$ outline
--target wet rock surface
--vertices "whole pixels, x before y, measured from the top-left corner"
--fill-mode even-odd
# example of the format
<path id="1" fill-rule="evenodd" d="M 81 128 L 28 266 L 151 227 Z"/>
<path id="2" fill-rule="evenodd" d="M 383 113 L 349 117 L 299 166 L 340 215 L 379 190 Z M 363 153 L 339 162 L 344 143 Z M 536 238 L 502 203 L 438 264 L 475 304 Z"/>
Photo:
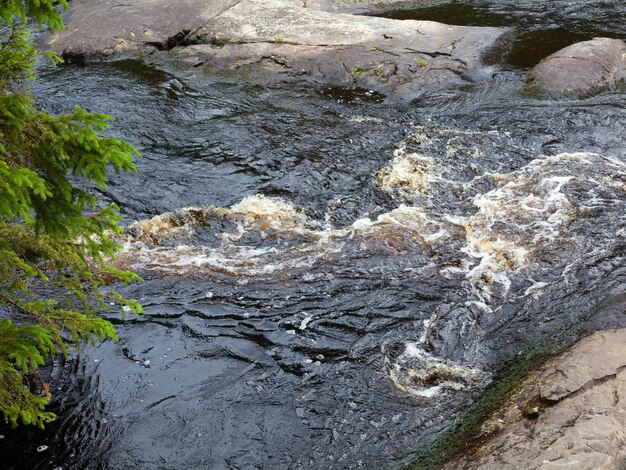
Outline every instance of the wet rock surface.
<path id="1" fill-rule="evenodd" d="M 589 95 L 603 90 L 626 86 L 626 43 L 620 39 L 597 38 L 574 44 L 563 49 L 549 56 L 531 70 L 528 75 L 529 82 L 529 90 L 534 90 L 542 93 L 557 94 Z"/>
<path id="2" fill-rule="evenodd" d="M 255 82 L 280 81 L 303 81 L 337 86 L 353 85 L 404 98 L 414 98 L 426 89 L 451 87 L 472 83 L 471 72 L 479 67 L 481 54 L 504 32 L 504 28 L 450 26 L 430 21 L 404 21 L 336 13 L 333 3 L 318 2 L 309 9 L 308 4 L 293 0 L 221 0 L 217 2 L 186 1 L 183 6 L 164 1 L 138 2 L 131 5 L 120 1 L 107 3 L 86 0 L 73 3 L 73 11 L 69 18 L 67 30 L 50 39 L 52 49 L 70 59 L 93 59 L 139 52 L 171 51 L 160 54 L 159 60 L 174 60 L 186 67 L 193 65 L 210 75 L 242 77 Z M 390 7 L 398 2 L 375 2 Z M 361 8 L 368 2 L 353 2 Z"/>
<path id="3" fill-rule="evenodd" d="M 595 469 L 623 468 L 625 460 L 624 451 L 626 444 L 626 403 L 623 398 L 626 391 L 626 328 L 598 332 L 580 341 L 562 355 L 550 361 L 528 380 L 504 409 L 483 426 L 485 432 L 496 432 L 495 437 L 489 439 L 471 455 L 447 465 L 446 469 L 554 469 L 558 468 Z"/>

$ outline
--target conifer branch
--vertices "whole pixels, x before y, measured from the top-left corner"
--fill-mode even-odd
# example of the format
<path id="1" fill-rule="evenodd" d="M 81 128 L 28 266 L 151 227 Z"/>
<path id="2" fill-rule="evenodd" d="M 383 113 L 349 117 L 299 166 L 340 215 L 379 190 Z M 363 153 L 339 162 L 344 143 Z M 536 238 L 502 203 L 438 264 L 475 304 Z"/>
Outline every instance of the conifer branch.
<path id="1" fill-rule="evenodd" d="M 38 111 L 26 82 L 35 78 L 36 49 L 25 26 L 27 16 L 41 27 L 45 24 L 53 31 L 63 28 L 61 15 L 55 10 L 55 4 L 68 8 L 67 0 L 11 0 L 0 4 L 0 28 L 7 25 L 12 32 L 1 41 L 0 52 L 0 304 L 7 307 L 0 319 L 0 413 L 13 427 L 21 423 L 42 426 L 55 416 L 44 410 L 50 396 L 42 396 L 32 387 L 24 387 L 24 381 L 38 376 L 37 368 L 59 353 L 66 354 L 70 348 L 78 348 L 87 343 L 117 338 L 113 325 L 96 314 L 108 308 L 105 298 L 113 299 L 116 305 L 129 307 L 133 313 L 141 313 L 140 304 L 113 291 L 102 291 L 102 286 L 117 282 L 125 284 L 140 278 L 132 273 L 115 269 L 107 264 L 120 248 L 111 237 L 120 231 L 118 208 L 114 204 L 96 211 L 96 197 L 88 187 L 106 188 L 107 167 L 128 172 L 136 171 L 132 160 L 140 155 L 137 150 L 125 142 L 101 135 L 109 128 L 110 116 L 90 113 L 78 107 L 65 114 L 54 116 Z"/>

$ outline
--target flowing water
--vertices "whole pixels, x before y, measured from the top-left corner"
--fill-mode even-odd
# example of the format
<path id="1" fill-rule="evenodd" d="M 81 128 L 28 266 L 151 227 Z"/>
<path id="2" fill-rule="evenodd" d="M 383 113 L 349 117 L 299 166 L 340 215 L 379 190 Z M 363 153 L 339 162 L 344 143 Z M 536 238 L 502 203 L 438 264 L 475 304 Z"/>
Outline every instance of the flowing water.
<path id="1" fill-rule="evenodd" d="M 582 1 L 559 0 L 547 2 L 540 2 L 529 0 L 456 0 L 415 9 L 407 9 L 382 13 L 380 16 L 396 19 L 433 20 L 451 24 L 474 26 L 490 26 L 513 27 L 513 31 L 505 37 L 502 46 L 491 59 L 515 67 L 532 67 L 546 56 L 574 43 L 598 37 L 624 38 L 626 34 L 626 6 L 625 2 L 600 0 Z"/>
<path id="2" fill-rule="evenodd" d="M 543 334 L 565 334 L 626 324 L 623 312 L 626 281 L 626 92 L 612 92 L 588 100 L 544 101 L 521 96 L 523 71 L 502 60 L 490 66 L 479 85 L 430 95 L 411 105 L 390 105 L 364 91 L 287 86 L 269 88 L 221 82 L 185 71 L 174 74 L 129 61 L 66 67 L 44 73 L 34 89 L 43 107 L 57 113 L 75 104 L 118 116 L 113 132 L 138 146 L 143 154 L 136 175 L 114 175 L 101 199 L 120 203 L 127 228 L 119 264 L 139 271 L 146 281 L 122 290 L 142 302 L 147 314 L 129 318 L 116 311 L 107 315 L 117 324 L 120 341 L 87 348 L 67 362 L 56 361 L 50 371 L 57 420 L 44 430 L 0 428 L 0 457 L 3 468 L 311 468 L 393 468 L 405 454 L 432 440 L 489 381 L 496 363 Z M 604 27 L 610 36 L 625 35 L 623 2 L 548 2 L 537 8 L 535 2 L 453 3 L 444 12 L 458 12 L 449 19 L 487 24 L 500 13 L 521 26 L 504 51 L 532 31 Z"/>

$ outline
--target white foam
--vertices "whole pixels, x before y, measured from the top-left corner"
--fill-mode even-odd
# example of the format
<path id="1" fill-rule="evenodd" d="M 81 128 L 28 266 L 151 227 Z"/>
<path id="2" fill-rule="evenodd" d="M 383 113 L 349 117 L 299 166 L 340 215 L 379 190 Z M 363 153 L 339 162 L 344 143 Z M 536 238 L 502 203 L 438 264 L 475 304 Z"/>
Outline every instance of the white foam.
<path id="1" fill-rule="evenodd" d="M 384 191 L 393 196 L 398 196 L 409 199 L 428 190 L 432 182 L 437 179 L 433 172 L 433 162 L 432 158 L 416 153 L 407 153 L 406 148 L 406 143 L 394 151 L 392 160 L 378 172 L 374 183 Z"/>
<path id="2" fill-rule="evenodd" d="M 556 245 L 571 237 L 568 227 L 575 215 L 574 204 L 564 192 L 566 186 L 578 177 L 585 175 L 585 167 L 601 157 L 590 154 L 578 153 L 543 157 L 532 161 L 520 170 L 507 174 L 491 175 L 500 185 L 487 193 L 475 195 L 473 202 L 477 210 L 476 214 L 457 221 L 466 228 L 466 244 L 462 251 L 479 262 L 467 272 L 466 277 L 481 302 L 492 302 L 493 285 L 498 283 L 500 294 L 505 296 L 511 285 L 510 277 L 512 273 L 531 267 L 535 263 L 534 254 L 537 245 Z"/>
<path id="3" fill-rule="evenodd" d="M 543 293 L 544 288 L 548 285 L 546 282 L 541 282 L 533 281 L 533 284 L 525 290 L 525 296 L 529 296 L 535 299 L 539 298 Z"/>
<path id="4" fill-rule="evenodd" d="M 301 330 L 305 330 L 310 322 L 314 319 L 313 318 L 312 316 L 306 316 L 301 322 L 299 326 L 300 331 Z"/>
<path id="5" fill-rule="evenodd" d="M 475 369 L 458 364 L 444 359 L 438 358 L 424 350 L 421 343 L 407 342 L 404 351 L 389 367 L 389 376 L 396 387 L 405 393 L 424 398 L 433 398 L 443 393 L 460 392 L 481 384 L 485 379 L 485 374 Z"/>

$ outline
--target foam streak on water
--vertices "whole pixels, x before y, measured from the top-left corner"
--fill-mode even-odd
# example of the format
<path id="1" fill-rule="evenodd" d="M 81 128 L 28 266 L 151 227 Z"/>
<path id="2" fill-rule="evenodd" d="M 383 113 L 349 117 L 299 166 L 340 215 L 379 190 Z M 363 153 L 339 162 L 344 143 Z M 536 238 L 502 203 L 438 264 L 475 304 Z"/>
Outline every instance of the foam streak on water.
<path id="1" fill-rule="evenodd" d="M 351 264 L 350 259 L 373 258 L 379 253 L 418 254 L 424 259 L 421 270 L 431 269 L 443 278 L 462 276 L 468 290 L 462 306 L 481 315 L 491 315 L 510 299 L 512 290 L 531 301 L 537 300 L 549 285 L 544 279 L 544 273 L 552 271 L 556 263 L 565 264 L 573 246 L 584 251 L 598 243 L 576 227 L 577 218 L 582 211 L 613 204 L 626 205 L 624 186 L 626 167 L 619 161 L 588 153 L 561 154 L 536 158 L 518 170 L 507 173 L 487 173 L 466 183 L 448 178 L 432 179 L 427 186 L 423 178 L 435 165 L 436 159 L 406 152 L 406 141 L 394 151 L 389 163 L 373 177 L 375 183 L 395 199 L 396 195 L 405 200 L 427 201 L 436 185 L 462 187 L 473 203 L 461 214 L 438 213 L 433 205 L 412 206 L 403 204 L 372 219 L 363 216 L 344 228 L 333 227 L 326 215 L 323 222 L 315 220 L 286 200 L 277 197 L 249 196 L 229 208 L 203 207 L 183 209 L 131 225 L 128 229 L 123 260 L 134 269 L 154 271 L 169 275 L 222 276 L 263 279 L 273 282 L 298 278 L 311 282 L 319 277 L 308 272 L 320 270 L 332 277 L 333 266 Z M 399 390 L 424 400 L 444 394 L 467 392 L 483 386 L 490 375 L 469 366 L 447 360 L 427 352 L 440 316 L 436 313 L 423 321 L 423 331 L 418 342 L 405 344 L 402 354 L 385 354 L 388 377 Z M 305 331 L 314 317 L 307 314 L 290 332 Z M 484 158 L 480 150 L 469 151 L 457 146 L 455 154 Z M 483 193 L 475 189 L 487 179 L 493 189 Z M 479 328 L 475 319 L 463 323 L 463 331 Z M 532 283 L 520 291 L 512 287 L 528 280 Z M 450 158 L 450 144 L 448 140 L 445 153 L 437 158 Z M 428 140 L 411 137 L 407 140 L 423 144 Z M 580 185 L 587 187 L 584 195 L 574 190 Z"/>
<path id="2" fill-rule="evenodd" d="M 117 261 L 120 265 L 134 269 L 181 275 L 190 274 L 224 274 L 241 277 L 287 276 L 310 269 L 319 261 L 331 262 L 334 256 L 366 255 L 374 251 L 387 248 L 402 253 L 424 252 L 425 247 L 447 236 L 447 232 L 417 208 L 403 205 L 387 213 L 381 214 L 373 222 L 369 217 L 358 219 L 346 228 L 336 228 L 311 219 L 286 201 L 257 195 L 245 198 L 230 208 L 200 207 L 182 209 L 176 212 L 163 214 L 130 226 L 124 239 L 124 251 Z M 212 245 L 203 244 L 209 238 Z"/>

